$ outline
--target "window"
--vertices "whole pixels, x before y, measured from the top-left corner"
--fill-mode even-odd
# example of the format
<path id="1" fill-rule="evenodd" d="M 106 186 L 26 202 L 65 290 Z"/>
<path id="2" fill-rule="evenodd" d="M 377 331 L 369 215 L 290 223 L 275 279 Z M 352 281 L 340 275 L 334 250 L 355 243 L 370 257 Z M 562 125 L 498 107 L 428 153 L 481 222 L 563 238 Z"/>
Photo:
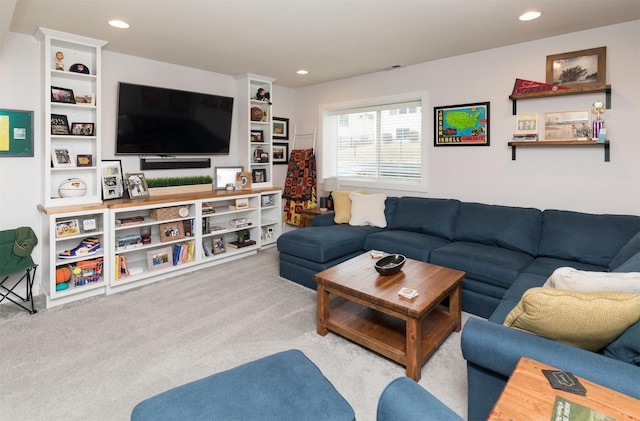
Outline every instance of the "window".
<path id="1" fill-rule="evenodd" d="M 342 180 L 348 179 L 355 184 L 387 183 L 397 187 L 402 185 L 415 187 L 422 183 L 422 127 L 421 100 L 348 108 L 332 109 L 326 110 L 324 126 L 329 133 L 325 133 L 326 151 L 329 164 L 322 167 Z"/>

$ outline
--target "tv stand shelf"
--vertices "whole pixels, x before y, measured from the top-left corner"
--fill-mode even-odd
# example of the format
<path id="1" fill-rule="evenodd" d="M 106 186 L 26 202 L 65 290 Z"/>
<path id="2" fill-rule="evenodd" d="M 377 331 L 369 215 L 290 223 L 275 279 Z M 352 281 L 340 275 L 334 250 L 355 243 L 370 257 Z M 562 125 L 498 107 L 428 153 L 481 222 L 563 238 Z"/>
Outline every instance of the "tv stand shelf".
<path id="1" fill-rule="evenodd" d="M 518 141 L 508 142 L 508 146 L 512 147 L 512 160 L 516 160 L 516 151 L 517 147 L 572 147 L 595 146 L 604 146 L 604 162 L 610 162 L 610 143 L 608 139 L 603 143 L 599 143 L 596 141 L 575 141 Z"/>

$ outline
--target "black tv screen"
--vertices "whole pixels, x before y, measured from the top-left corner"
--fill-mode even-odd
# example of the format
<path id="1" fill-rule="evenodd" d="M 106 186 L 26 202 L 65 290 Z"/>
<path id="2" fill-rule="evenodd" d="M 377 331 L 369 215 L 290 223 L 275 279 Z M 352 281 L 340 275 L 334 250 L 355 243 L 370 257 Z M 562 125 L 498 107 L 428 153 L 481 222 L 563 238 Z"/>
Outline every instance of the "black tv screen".
<path id="1" fill-rule="evenodd" d="M 233 98 L 229 97 L 132 84 L 120 82 L 118 89 L 117 127 L 116 142 L 116 154 L 155 155 L 202 155 L 229 154 L 232 123 Z"/>

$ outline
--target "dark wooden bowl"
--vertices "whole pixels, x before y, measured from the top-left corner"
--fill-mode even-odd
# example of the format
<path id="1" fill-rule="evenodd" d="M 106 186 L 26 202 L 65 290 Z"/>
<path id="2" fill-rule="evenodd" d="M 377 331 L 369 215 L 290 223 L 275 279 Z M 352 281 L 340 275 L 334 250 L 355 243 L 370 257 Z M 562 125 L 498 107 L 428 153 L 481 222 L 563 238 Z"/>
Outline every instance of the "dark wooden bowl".
<path id="1" fill-rule="evenodd" d="M 376 261 L 374 265 L 377 272 L 381 275 L 386 276 L 394 274 L 401 270 L 406 261 L 406 256 L 399 254 L 393 254 L 384 257 Z"/>

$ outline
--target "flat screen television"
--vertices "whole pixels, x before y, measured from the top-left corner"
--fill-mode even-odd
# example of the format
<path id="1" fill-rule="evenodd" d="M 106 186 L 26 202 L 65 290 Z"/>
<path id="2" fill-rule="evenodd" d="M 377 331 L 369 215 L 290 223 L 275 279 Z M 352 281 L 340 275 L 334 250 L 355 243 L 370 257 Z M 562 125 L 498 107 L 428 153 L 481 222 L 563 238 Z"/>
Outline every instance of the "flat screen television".
<path id="1" fill-rule="evenodd" d="M 232 124 L 233 104 L 234 99 L 230 97 L 119 82 L 118 88 L 117 128 L 116 141 L 116 154 L 155 155 L 210 155 L 229 154 Z"/>

